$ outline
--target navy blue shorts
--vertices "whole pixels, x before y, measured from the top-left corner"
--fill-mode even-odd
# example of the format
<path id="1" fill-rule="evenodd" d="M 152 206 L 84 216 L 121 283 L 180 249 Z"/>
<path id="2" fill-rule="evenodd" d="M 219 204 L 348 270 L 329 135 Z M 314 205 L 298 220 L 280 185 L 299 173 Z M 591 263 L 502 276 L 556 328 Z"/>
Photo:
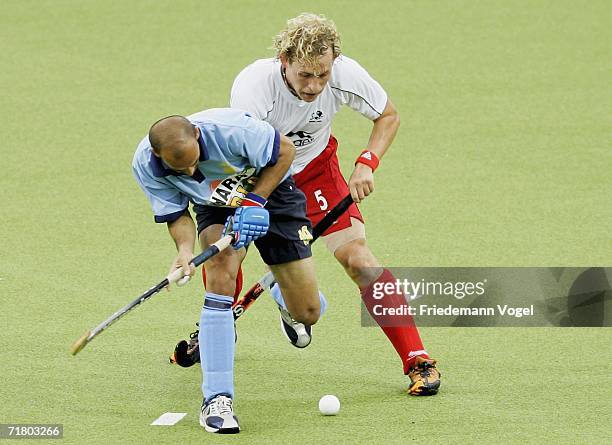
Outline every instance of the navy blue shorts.
<path id="1" fill-rule="evenodd" d="M 266 235 L 254 241 L 262 259 L 268 265 L 281 264 L 312 256 L 308 237 L 312 234 L 311 222 L 306 216 L 306 197 L 295 184 L 291 176 L 279 184 L 269 197 L 266 207 L 270 216 L 270 227 Z M 227 217 L 234 214 L 235 208 L 220 207 L 195 204 L 193 208 L 196 214 L 198 234 L 207 227 L 214 224 L 225 224 Z"/>

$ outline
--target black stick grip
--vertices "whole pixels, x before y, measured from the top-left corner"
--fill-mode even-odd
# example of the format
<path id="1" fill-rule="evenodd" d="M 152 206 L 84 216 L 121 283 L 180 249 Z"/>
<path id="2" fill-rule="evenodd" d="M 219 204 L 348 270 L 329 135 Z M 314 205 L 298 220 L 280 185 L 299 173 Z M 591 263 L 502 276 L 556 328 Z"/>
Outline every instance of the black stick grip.
<path id="1" fill-rule="evenodd" d="M 313 242 L 325 232 L 354 202 L 351 195 L 349 193 L 313 228 L 313 240 L 310 242 Z"/>

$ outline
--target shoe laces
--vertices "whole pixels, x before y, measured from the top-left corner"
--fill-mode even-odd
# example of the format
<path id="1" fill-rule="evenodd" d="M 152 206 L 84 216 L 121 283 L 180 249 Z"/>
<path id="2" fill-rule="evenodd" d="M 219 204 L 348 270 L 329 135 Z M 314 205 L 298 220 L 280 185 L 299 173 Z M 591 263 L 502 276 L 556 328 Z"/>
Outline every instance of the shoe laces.
<path id="1" fill-rule="evenodd" d="M 210 409 L 208 414 L 215 415 L 225 415 L 223 414 L 232 415 L 232 401 L 229 397 L 223 396 L 218 396 L 214 399 L 213 399 L 209 405 Z"/>
<path id="2" fill-rule="evenodd" d="M 412 368 L 411 371 L 416 372 L 422 377 L 429 377 L 430 375 L 430 369 L 435 368 L 435 366 L 432 362 L 424 361 L 426 362 L 422 362 L 418 365 Z"/>
<path id="3" fill-rule="evenodd" d="M 285 323 L 286 322 L 293 325 L 300 324 L 300 323 L 296 321 L 286 309 L 279 307 L 280 311 L 285 315 L 286 315 L 287 319 L 285 319 Z M 289 321 L 286 320 L 288 319 Z"/>
<path id="4" fill-rule="evenodd" d="M 199 333 L 199 329 L 196 329 L 196 330 L 189 335 L 192 340 L 198 337 Z M 199 328 L 199 323 L 196 323 L 196 326 Z"/>

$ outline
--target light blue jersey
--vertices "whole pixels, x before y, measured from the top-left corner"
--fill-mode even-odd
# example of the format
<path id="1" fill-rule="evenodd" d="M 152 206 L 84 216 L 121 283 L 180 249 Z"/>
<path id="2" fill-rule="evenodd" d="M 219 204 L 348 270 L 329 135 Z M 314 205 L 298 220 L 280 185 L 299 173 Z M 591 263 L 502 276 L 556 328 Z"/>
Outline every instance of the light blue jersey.
<path id="1" fill-rule="evenodd" d="M 188 207 L 190 202 L 195 204 L 234 207 L 240 205 L 240 198 L 251 190 L 261 169 L 275 164 L 278 158 L 280 143 L 280 135 L 273 127 L 241 110 L 220 108 L 205 110 L 187 117 L 200 131 L 199 143 L 200 155 L 198 168 L 192 177 L 172 171 L 160 158 L 154 155 L 148 136 L 141 141 L 136 150 L 132 165 L 134 175 L 150 202 L 157 223 L 171 222 L 179 218 Z M 289 171 L 282 180 L 289 176 Z"/>

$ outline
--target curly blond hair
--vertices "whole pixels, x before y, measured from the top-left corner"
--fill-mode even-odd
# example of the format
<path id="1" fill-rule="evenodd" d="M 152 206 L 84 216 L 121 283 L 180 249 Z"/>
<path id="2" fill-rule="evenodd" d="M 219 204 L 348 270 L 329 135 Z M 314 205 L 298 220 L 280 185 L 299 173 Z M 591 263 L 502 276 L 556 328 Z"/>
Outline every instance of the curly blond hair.
<path id="1" fill-rule="evenodd" d="M 303 13 L 298 16 L 288 20 L 285 28 L 275 37 L 273 46 L 277 52 L 277 58 L 282 55 L 286 57 L 290 63 L 297 62 L 312 66 L 316 65 L 318 61 L 318 57 L 325 53 L 328 49 L 332 49 L 334 58 L 340 55 L 340 37 L 335 26 L 334 22 L 322 15 L 318 15 L 311 13 Z"/>

